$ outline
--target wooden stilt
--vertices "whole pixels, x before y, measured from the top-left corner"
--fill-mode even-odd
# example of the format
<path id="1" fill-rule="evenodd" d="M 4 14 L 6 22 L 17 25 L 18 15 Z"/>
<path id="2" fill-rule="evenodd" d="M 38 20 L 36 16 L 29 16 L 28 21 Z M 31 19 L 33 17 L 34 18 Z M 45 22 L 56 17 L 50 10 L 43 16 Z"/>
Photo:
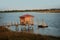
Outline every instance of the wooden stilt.
<path id="1" fill-rule="evenodd" d="M 16 26 L 16 31 L 19 31 L 18 26 L 18 24 L 14 25 Z"/>

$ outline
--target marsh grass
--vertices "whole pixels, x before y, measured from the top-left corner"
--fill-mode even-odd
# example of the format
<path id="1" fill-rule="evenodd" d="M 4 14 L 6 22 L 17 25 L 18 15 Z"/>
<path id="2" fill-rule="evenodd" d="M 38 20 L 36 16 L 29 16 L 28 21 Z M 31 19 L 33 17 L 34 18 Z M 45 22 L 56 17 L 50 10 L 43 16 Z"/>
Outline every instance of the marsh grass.
<path id="1" fill-rule="evenodd" d="M 0 27 L 0 40 L 60 40 L 60 37 L 56 37 L 44 35 L 36 34 L 34 34 L 26 32 L 15 32 L 11 31 L 6 28 L 2 27 Z"/>

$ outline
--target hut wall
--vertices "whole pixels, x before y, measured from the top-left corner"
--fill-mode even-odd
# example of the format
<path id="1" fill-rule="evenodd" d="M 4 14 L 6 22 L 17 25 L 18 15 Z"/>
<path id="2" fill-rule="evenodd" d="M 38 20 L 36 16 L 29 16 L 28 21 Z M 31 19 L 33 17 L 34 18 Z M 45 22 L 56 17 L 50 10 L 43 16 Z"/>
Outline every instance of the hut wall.
<path id="1" fill-rule="evenodd" d="M 33 17 L 25 17 L 25 24 L 33 24 Z"/>
<path id="2" fill-rule="evenodd" d="M 25 24 L 25 19 L 24 18 L 20 18 L 20 24 Z"/>

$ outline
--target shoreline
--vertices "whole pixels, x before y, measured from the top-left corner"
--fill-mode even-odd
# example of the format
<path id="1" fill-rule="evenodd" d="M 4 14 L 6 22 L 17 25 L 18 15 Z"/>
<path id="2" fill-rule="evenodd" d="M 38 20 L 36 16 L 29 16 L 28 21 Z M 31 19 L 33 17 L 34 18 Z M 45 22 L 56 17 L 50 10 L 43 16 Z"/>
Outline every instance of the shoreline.
<path id="1" fill-rule="evenodd" d="M 15 32 L 8 29 L 4 27 L 1 27 L 0 25 L 0 40 L 25 40 L 23 39 L 28 40 L 60 40 L 60 37 L 50 36 L 46 35 L 36 34 L 25 32 Z"/>
<path id="2" fill-rule="evenodd" d="M 0 11 L 0 13 L 5 13 L 16 12 L 40 12 L 44 13 L 42 12 L 51 13 L 60 13 L 60 9 L 45 9 L 41 10 L 8 10 Z"/>

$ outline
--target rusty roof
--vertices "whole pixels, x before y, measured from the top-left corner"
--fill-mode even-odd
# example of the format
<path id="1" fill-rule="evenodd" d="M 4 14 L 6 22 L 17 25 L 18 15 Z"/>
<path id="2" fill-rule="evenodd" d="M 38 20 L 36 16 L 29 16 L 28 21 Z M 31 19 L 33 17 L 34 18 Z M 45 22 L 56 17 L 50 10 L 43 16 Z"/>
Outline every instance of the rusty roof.
<path id="1" fill-rule="evenodd" d="M 27 14 L 20 16 L 20 18 L 29 17 L 27 16 L 31 17 L 35 17 L 32 15 Z"/>

